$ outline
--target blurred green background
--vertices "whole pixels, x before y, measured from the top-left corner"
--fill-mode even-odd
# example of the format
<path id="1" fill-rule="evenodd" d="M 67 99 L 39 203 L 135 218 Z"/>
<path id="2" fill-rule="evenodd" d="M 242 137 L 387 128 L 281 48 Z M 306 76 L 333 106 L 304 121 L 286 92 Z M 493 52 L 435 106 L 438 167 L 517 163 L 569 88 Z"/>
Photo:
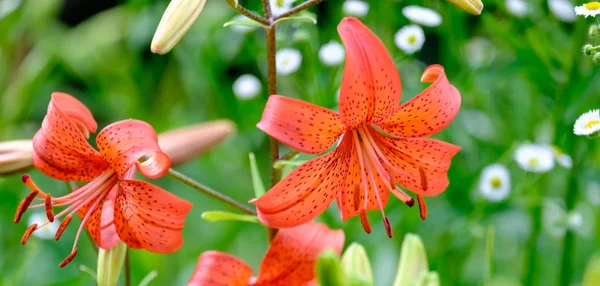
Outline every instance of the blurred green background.
<path id="1" fill-rule="evenodd" d="M 373 234 L 365 234 L 357 217 L 343 224 L 334 205 L 320 218 L 334 228 L 344 228 L 348 243 L 355 241 L 365 245 L 374 269 L 377 285 L 390 285 L 395 275 L 403 236 L 408 232 L 420 234 L 425 244 L 432 269 L 438 272 L 444 285 L 519 285 L 531 273 L 534 285 L 559 285 L 561 272 L 568 278 L 561 285 L 579 285 L 588 260 L 600 246 L 599 172 L 600 150 L 597 142 L 573 135 L 573 123 L 581 113 L 600 106 L 600 71 L 581 52 L 581 46 L 587 42 L 587 26 L 595 20 L 578 17 L 573 23 L 563 23 L 550 12 L 546 0 L 532 0 L 528 17 L 511 16 L 504 1 L 486 1 L 482 16 L 471 16 L 443 1 L 370 1 L 370 10 L 362 20 L 382 39 L 397 63 L 403 82 L 403 101 L 410 99 L 427 86 L 418 81 L 424 68 L 431 63 L 442 63 L 451 82 L 461 91 L 463 101 L 460 114 L 448 128 L 434 137 L 462 146 L 449 171 L 451 185 L 442 195 L 428 199 L 429 218 L 421 222 L 417 208 L 410 209 L 393 198 L 385 209 L 394 227 L 394 239 L 387 239 L 379 213 L 372 213 Z M 0 140 L 31 138 L 41 124 L 52 91 L 68 92 L 84 102 L 92 111 L 100 127 L 128 117 L 148 121 L 158 132 L 211 119 L 229 118 L 238 125 L 238 133 L 200 158 L 179 168 L 182 172 L 242 202 L 253 197 L 247 153 L 256 152 L 265 183 L 268 175 L 268 139 L 256 126 L 266 102 L 266 56 L 264 31 L 239 33 L 221 26 L 236 14 L 224 1 L 209 0 L 202 15 L 172 52 L 163 56 L 150 53 L 150 41 L 168 2 L 163 0 L 95 1 L 59 0 L 0 0 Z M 220 250 L 239 256 L 257 269 L 267 245 L 265 230 L 260 225 L 240 222 L 207 222 L 199 219 L 203 210 L 235 210 L 167 177 L 155 183 L 194 203 L 184 230 L 185 244 L 181 250 L 167 256 L 132 250 L 132 281 L 135 286 L 153 269 L 159 274 L 150 285 L 181 285 L 188 281 L 201 251 Z M 94 285 L 96 280 L 79 269 L 79 264 L 95 269 L 96 257 L 89 240 L 83 236 L 75 262 L 61 270 L 57 265 L 69 252 L 77 227 L 71 226 L 59 242 L 33 237 L 25 247 L 19 244 L 27 223 L 13 224 L 14 210 L 27 191 L 17 174 L 0 178 L 0 285 Z M 300 71 L 279 78 L 279 93 L 335 109 L 342 67 L 325 67 L 317 57 L 320 46 L 338 38 L 335 25 L 343 18 L 342 1 L 327 0 L 311 10 L 318 18 L 318 24 L 286 22 L 278 27 L 278 48 L 290 47 L 300 50 L 303 56 Z M 412 4 L 424 5 L 441 13 L 444 22 L 439 27 L 425 28 L 426 40 L 422 51 L 409 57 L 394 45 L 394 32 L 410 22 L 401 13 L 402 7 Z M 574 159 L 573 169 L 557 167 L 545 174 L 527 174 L 512 160 L 515 146 L 526 141 L 553 144 Z M 552 236 L 533 216 L 546 198 L 556 199 L 567 210 L 582 206 L 592 210 L 581 222 L 592 231 L 584 236 L 570 231 L 565 235 Z M 481 168 L 493 163 L 505 163 L 511 172 L 512 188 L 509 198 L 499 203 L 490 203 L 477 191 Z M 232 82 L 246 72 L 261 78 L 263 95 L 251 100 L 238 100 L 232 92 Z M 57 195 L 66 192 L 64 183 L 49 179 L 37 171 L 30 172 L 43 189 Z M 240 1 L 257 11 L 260 1 Z M 485 248 L 493 233 L 493 252 Z M 535 269 L 529 269 L 534 248 Z"/>

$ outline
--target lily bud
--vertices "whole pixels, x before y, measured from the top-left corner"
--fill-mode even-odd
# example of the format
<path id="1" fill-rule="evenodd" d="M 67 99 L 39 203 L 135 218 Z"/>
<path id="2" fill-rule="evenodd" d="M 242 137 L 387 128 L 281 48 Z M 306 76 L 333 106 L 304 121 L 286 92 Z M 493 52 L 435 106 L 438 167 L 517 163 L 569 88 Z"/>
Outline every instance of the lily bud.
<path id="1" fill-rule="evenodd" d="M 30 168 L 33 166 L 32 158 L 33 150 L 32 140 L 15 140 L 13 141 L 0 142 L 0 175 L 7 175 Z"/>
<path id="2" fill-rule="evenodd" d="M 428 262 L 424 246 L 419 236 L 414 234 L 406 234 L 402 244 L 400 260 L 397 274 L 393 286 L 403 286 L 414 285 L 415 281 L 420 281 L 425 274 L 429 273 Z"/>
<path id="3" fill-rule="evenodd" d="M 159 135 L 159 145 L 164 152 L 170 157 L 172 166 L 182 164 L 196 157 L 222 141 L 228 136 L 234 133 L 236 130 L 235 124 L 229 120 L 217 120 L 188 126 L 168 131 Z"/>
<path id="4" fill-rule="evenodd" d="M 449 2 L 460 8 L 466 12 L 475 15 L 480 15 L 483 8 L 483 3 L 479 0 L 446 0 Z"/>
<path id="5" fill-rule="evenodd" d="M 585 271 L 583 275 L 583 279 L 581 285 L 583 286 L 587 286 L 600 285 L 600 254 L 597 254 L 591 257 L 586 267 Z"/>
<path id="6" fill-rule="evenodd" d="M 97 275 L 97 282 L 99 286 L 110 286 L 117 285 L 121 271 L 122 270 L 127 250 L 127 245 L 120 241 L 116 246 L 111 249 L 106 250 L 106 249 L 99 248 L 98 258 Z"/>
<path id="7" fill-rule="evenodd" d="M 345 285 L 340 264 L 340 260 L 338 254 L 334 251 L 328 250 L 319 255 L 317 260 L 316 267 L 317 280 L 319 281 L 319 285 L 326 286 L 343 286 Z"/>
<path id="8" fill-rule="evenodd" d="M 597 38 L 600 33 L 600 25 L 592 25 L 589 27 L 588 34 L 590 38 Z"/>
<path id="9" fill-rule="evenodd" d="M 342 269 L 346 277 L 349 278 L 348 281 L 353 281 L 360 280 L 364 282 L 368 285 L 374 285 L 374 281 L 370 263 L 369 259 L 363 246 L 357 243 L 352 243 L 346 250 L 343 254 L 341 262 Z"/>
<path id="10" fill-rule="evenodd" d="M 206 2 L 206 0 L 172 0 L 165 11 L 158 26 L 151 43 L 151 52 L 159 54 L 164 54 L 168 52 L 178 43 L 198 17 L 203 9 Z"/>

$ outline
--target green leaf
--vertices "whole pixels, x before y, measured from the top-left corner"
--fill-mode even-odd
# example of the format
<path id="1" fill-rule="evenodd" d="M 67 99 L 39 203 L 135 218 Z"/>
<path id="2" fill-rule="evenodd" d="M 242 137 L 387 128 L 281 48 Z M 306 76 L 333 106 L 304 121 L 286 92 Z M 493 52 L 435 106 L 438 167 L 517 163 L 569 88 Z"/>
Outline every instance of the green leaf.
<path id="1" fill-rule="evenodd" d="M 223 27 L 226 27 L 234 25 L 244 26 L 251 27 L 259 27 L 266 28 L 266 26 L 260 23 L 249 18 L 245 19 L 237 20 L 232 20 L 227 22 L 223 24 Z"/>
<path id="2" fill-rule="evenodd" d="M 266 191 L 260 175 L 256 161 L 255 155 L 253 153 L 249 153 L 250 165 L 252 180 L 254 190 L 256 198 L 258 198 L 262 196 Z"/>
<path id="3" fill-rule="evenodd" d="M 144 277 L 140 283 L 139 286 L 147 286 L 152 280 L 158 276 L 158 272 L 155 270 L 153 270 Z"/>
<path id="4" fill-rule="evenodd" d="M 201 214 L 201 218 L 205 220 L 210 222 L 226 220 L 241 221 L 258 223 L 259 221 L 257 217 L 253 215 L 249 215 L 232 213 L 223 211 L 206 211 Z"/>
<path id="5" fill-rule="evenodd" d="M 304 14 L 306 15 L 297 16 L 293 16 L 281 18 L 276 20 L 273 24 L 275 25 L 285 21 L 299 21 L 312 22 L 312 24 L 316 24 L 317 22 L 316 18 L 311 14 Z"/>

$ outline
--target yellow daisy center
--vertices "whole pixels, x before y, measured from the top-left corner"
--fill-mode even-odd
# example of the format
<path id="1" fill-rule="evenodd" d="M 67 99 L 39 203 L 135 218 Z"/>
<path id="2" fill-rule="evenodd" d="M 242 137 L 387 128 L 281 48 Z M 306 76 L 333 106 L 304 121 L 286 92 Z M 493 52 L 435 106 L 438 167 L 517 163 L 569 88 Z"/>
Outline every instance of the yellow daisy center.
<path id="1" fill-rule="evenodd" d="M 491 183 L 492 187 L 497 188 L 499 188 L 502 184 L 502 183 L 501 179 L 497 177 L 493 177 L 491 180 Z"/>
<path id="2" fill-rule="evenodd" d="M 596 10 L 600 9 L 600 2 L 596 1 L 592 1 L 594 2 L 591 2 L 584 4 L 584 7 L 589 10 Z"/>
<path id="3" fill-rule="evenodd" d="M 591 120 L 583 127 L 586 128 L 590 128 L 594 126 L 595 125 L 600 124 L 600 121 L 598 120 Z"/>
<path id="4" fill-rule="evenodd" d="M 411 35 L 408 37 L 408 41 L 410 44 L 414 44 L 416 41 L 416 37 L 415 35 Z"/>
<path id="5" fill-rule="evenodd" d="M 539 160 L 536 158 L 530 158 L 528 161 L 529 165 L 531 166 L 535 166 L 539 165 Z"/>

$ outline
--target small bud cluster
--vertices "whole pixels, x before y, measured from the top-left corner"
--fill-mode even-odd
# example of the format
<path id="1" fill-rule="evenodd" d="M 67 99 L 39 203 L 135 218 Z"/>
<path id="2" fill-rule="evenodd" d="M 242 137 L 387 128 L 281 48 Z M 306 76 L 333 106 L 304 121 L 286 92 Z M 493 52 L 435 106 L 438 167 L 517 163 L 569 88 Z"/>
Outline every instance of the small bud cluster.
<path id="1" fill-rule="evenodd" d="M 585 56 L 591 57 L 593 63 L 596 64 L 600 64 L 600 45 L 596 45 L 588 43 L 588 44 L 583 45 L 582 50 Z M 600 36 L 600 25 L 596 24 L 594 24 L 589 27 L 588 34 L 589 38 L 593 41 Z"/>

